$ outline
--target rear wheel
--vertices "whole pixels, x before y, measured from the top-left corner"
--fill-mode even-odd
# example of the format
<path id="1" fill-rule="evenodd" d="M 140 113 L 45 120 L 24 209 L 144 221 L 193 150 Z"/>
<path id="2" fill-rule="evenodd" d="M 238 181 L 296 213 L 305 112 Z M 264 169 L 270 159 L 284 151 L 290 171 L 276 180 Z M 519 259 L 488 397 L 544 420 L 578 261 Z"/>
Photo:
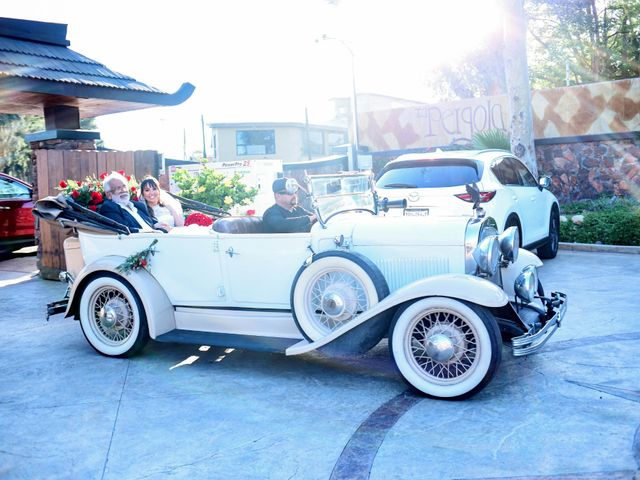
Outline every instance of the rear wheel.
<path id="1" fill-rule="evenodd" d="M 552 259 L 556 257 L 559 245 L 559 213 L 555 208 L 551 211 L 549 223 L 549 234 L 547 243 L 537 249 L 538 256 L 543 259 Z"/>
<path id="2" fill-rule="evenodd" d="M 484 388 L 494 375 L 501 361 L 501 350 L 502 346 L 499 328 L 493 315 L 483 307 L 450 298 L 440 297 L 430 297 L 414 302 L 398 312 L 391 326 L 389 346 L 392 357 L 405 380 L 414 388 L 427 395 L 440 398 L 459 399 L 470 397 Z"/>
<path id="3" fill-rule="evenodd" d="M 146 315 L 141 300 L 129 282 L 112 274 L 105 274 L 91 280 L 87 285 L 82 293 L 79 310 L 81 327 L 84 335 L 89 343 L 97 352 L 106 356 L 117 357 L 129 357 L 139 352 L 147 343 L 149 336 Z"/>

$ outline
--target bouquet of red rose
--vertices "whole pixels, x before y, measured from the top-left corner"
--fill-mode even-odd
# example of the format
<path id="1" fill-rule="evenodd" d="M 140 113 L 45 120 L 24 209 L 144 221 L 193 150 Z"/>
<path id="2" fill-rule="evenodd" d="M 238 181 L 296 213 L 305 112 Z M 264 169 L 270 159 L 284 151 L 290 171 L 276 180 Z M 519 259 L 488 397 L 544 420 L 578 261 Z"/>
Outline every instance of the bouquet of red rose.
<path id="1" fill-rule="evenodd" d="M 64 194 L 72 197 L 79 204 L 95 211 L 100 204 L 104 201 L 104 192 L 102 182 L 107 175 L 107 172 L 103 172 L 97 179 L 95 175 L 86 177 L 83 181 L 78 181 L 71 179 L 61 180 L 57 188 Z M 138 200 L 137 192 L 138 184 L 134 177 L 130 176 L 126 176 L 124 170 L 117 171 L 127 178 L 129 188 L 132 200 Z"/>
<path id="2" fill-rule="evenodd" d="M 184 225 L 186 226 L 193 225 L 197 225 L 207 227 L 212 225 L 214 221 L 211 217 L 199 212 L 195 212 L 190 214 L 186 217 Z"/>

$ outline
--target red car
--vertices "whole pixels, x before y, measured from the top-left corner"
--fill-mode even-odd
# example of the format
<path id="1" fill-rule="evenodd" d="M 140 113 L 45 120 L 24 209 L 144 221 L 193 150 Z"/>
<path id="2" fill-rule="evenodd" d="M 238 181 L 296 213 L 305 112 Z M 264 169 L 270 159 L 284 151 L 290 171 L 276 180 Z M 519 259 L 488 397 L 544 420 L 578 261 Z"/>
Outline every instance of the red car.
<path id="1" fill-rule="evenodd" d="M 7 174 L 0 173 L 0 255 L 9 253 L 24 247 L 34 245 L 35 224 L 32 212 L 33 205 L 31 185 Z"/>

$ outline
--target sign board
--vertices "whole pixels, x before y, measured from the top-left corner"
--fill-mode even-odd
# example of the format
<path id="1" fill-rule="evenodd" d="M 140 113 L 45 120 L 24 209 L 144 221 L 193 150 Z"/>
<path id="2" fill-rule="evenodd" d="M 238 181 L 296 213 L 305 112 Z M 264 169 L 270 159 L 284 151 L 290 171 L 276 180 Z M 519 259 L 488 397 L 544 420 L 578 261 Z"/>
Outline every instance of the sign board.
<path id="1" fill-rule="evenodd" d="M 230 178 L 237 174 L 241 175 L 241 181 L 246 185 L 257 189 L 258 193 L 251 205 L 239 207 L 242 211 L 231 210 L 231 214 L 240 215 L 244 214 L 246 210 L 251 209 L 256 210 L 256 215 L 261 215 L 270 206 L 274 203 L 273 193 L 271 187 L 274 180 L 283 174 L 282 160 L 259 159 L 257 160 L 243 160 L 224 162 L 210 162 L 205 164 L 199 164 L 179 166 L 170 166 L 169 171 L 170 191 L 179 195 L 180 191 L 173 179 L 174 174 L 178 168 L 183 169 L 190 173 L 195 175 L 202 169 L 204 165 L 218 172 L 223 173 L 225 177 Z"/>

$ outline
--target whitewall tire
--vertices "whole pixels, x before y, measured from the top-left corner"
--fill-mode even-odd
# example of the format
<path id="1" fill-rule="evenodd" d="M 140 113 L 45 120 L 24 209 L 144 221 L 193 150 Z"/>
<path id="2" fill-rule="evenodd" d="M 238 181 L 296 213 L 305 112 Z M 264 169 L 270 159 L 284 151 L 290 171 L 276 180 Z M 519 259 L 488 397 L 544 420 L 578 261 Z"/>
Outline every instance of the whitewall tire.
<path id="1" fill-rule="evenodd" d="M 370 260 L 359 254 L 336 251 L 337 252 L 327 252 L 314 256 L 312 263 L 300 269 L 294 280 L 291 293 L 291 302 L 293 317 L 299 329 L 307 340 L 314 341 L 322 338 L 336 329 L 352 320 L 358 315 L 368 310 L 389 294 L 388 286 L 381 272 Z"/>
<path id="2" fill-rule="evenodd" d="M 84 289 L 81 296 L 79 310 L 80 322 L 83 333 L 88 342 L 98 353 L 112 357 L 129 357 L 139 352 L 147 343 L 149 336 L 146 315 L 139 297 L 130 284 L 125 280 L 115 275 L 106 273 L 91 280 Z"/>
<path id="3" fill-rule="evenodd" d="M 495 317 L 483 307 L 446 297 L 429 297 L 417 301 L 398 311 L 390 327 L 389 346 L 392 357 L 405 380 L 412 386 L 424 394 L 438 398 L 459 399 L 470 397 L 486 386 L 494 375 L 501 361 L 501 336 Z"/>

